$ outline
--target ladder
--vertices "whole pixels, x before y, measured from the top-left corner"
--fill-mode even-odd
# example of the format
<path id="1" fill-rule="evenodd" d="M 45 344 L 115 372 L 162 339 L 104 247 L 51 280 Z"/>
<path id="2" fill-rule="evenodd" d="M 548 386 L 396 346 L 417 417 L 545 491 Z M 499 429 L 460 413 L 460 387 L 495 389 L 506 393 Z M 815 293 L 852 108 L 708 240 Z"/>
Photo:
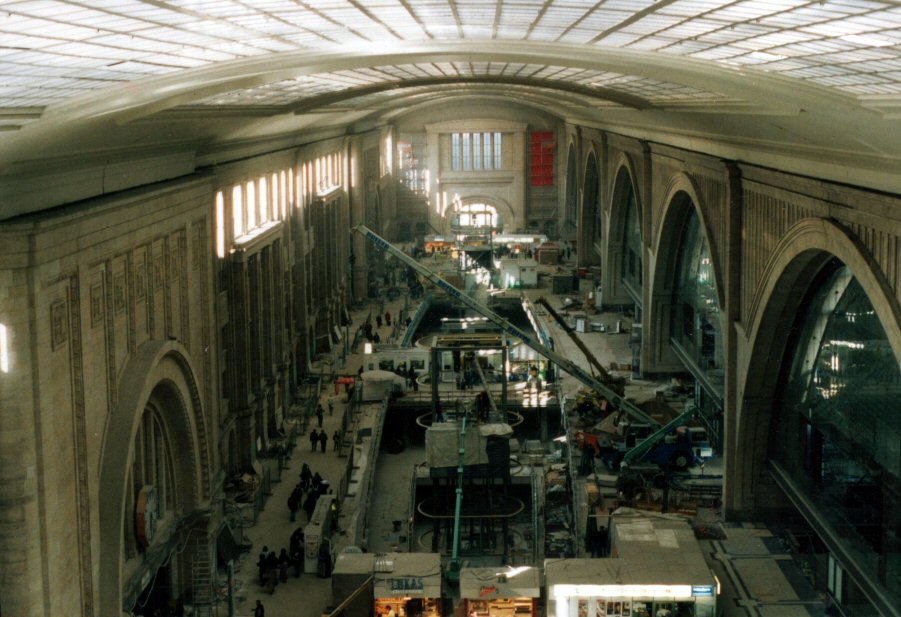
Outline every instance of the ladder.
<path id="1" fill-rule="evenodd" d="M 198 617 L 213 617 L 213 607 L 214 601 L 212 581 L 212 567 L 211 550 L 208 542 L 205 537 L 196 543 L 192 561 L 193 616 Z"/>

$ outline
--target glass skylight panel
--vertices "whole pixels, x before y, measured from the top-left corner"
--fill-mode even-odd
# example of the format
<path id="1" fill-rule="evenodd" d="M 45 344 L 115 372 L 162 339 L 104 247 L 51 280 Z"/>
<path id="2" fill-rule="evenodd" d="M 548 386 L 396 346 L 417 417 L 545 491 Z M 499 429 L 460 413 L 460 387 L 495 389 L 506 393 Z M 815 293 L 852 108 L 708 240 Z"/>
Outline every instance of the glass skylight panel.
<path id="1" fill-rule="evenodd" d="M 659 9 L 661 13 L 677 15 L 684 17 L 694 17 L 719 8 L 728 3 L 726 0 L 679 0 Z M 626 6 L 627 9 L 632 7 Z"/>
<path id="2" fill-rule="evenodd" d="M 639 35 L 622 31 L 617 31 L 609 34 L 598 41 L 599 45 L 618 47 L 625 47 L 641 37 Z"/>
<path id="3" fill-rule="evenodd" d="M 549 27 L 539 26 L 534 28 L 529 36 L 529 40 L 544 41 L 556 41 L 566 28 L 562 27 Z"/>
<path id="4" fill-rule="evenodd" d="M 561 42 L 572 44 L 585 44 L 592 40 L 597 34 L 597 30 L 593 29 L 573 28 L 563 33 L 557 40 Z"/>
<path id="5" fill-rule="evenodd" d="M 639 39 L 630 45 L 630 49 L 651 50 L 655 50 L 669 45 L 672 41 L 658 37 L 649 37 L 651 36 Z"/>
<path id="6" fill-rule="evenodd" d="M 645 16 L 633 23 L 626 26 L 623 30 L 635 33 L 644 34 L 651 34 L 667 28 L 673 27 L 682 22 L 681 18 L 676 16 L 652 13 Z"/>
<path id="7" fill-rule="evenodd" d="M 682 40 L 666 48 L 666 52 L 678 55 L 690 56 L 697 53 L 705 50 L 710 47 L 710 45 L 700 41 Z"/>
<path id="8" fill-rule="evenodd" d="M 589 13 L 577 23 L 577 28 L 593 29 L 595 37 L 600 32 L 622 23 L 626 19 L 632 15 L 632 11 L 622 11 L 598 10 Z"/>
<path id="9" fill-rule="evenodd" d="M 692 57 L 700 59 L 715 60 L 723 60 L 731 58 L 739 54 L 744 53 L 744 50 L 737 49 L 729 46 L 715 46 L 692 54 Z"/>
<path id="10" fill-rule="evenodd" d="M 559 26 L 568 27 L 585 15 L 586 11 L 581 8 L 568 8 L 563 6 L 552 4 L 550 8 L 546 11 L 538 23 L 543 26 Z"/>
<path id="11" fill-rule="evenodd" d="M 529 25 L 538 16 L 540 7 L 536 6 L 531 7 L 527 7 L 504 5 L 501 12 L 501 23 L 508 25 L 516 24 L 517 25 Z"/>

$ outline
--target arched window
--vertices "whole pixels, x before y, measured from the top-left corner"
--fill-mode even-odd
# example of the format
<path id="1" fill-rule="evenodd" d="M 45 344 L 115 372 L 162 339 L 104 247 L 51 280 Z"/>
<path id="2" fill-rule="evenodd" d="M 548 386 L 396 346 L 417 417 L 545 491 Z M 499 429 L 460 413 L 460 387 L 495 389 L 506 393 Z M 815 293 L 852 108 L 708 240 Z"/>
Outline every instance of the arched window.
<path id="1" fill-rule="evenodd" d="M 598 214 L 600 210 L 599 201 L 599 177 L 596 157 L 592 153 L 589 157 L 586 166 L 584 183 L 583 202 L 583 218 L 586 225 L 592 225 L 592 229 L 590 233 L 586 238 L 596 242 L 600 240 L 600 226 L 597 222 Z"/>
<path id="2" fill-rule="evenodd" d="M 625 210 L 625 224 L 623 230 L 623 244 L 624 250 L 622 266 L 622 278 L 630 292 L 637 296 L 636 301 L 640 300 L 640 292 L 642 285 L 642 263 L 643 257 L 640 213 L 634 189 L 631 180 L 627 178 L 624 184 L 625 193 L 621 203 Z"/>
<path id="3" fill-rule="evenodd" d="M 569 230 L 575 230 L 577 227 L 578 205 L 578 188 L 577 184 L 578 180 L 576 156 L 574 147 L 570 146 L 567 159 L 567 167 L 564 218 L 564 229 Z"/>
<path id="4" fill-rule="evenodd" d="M 869 579 L 878 582 L 897 605 L 901 605 L 901 588 L 897 583 L 901 565 L 901 426 L 899 361 L 889 344 L 885 330 L 867 294 L 848 267 L 835 258 L 822 269 L 806 293 L 789 339 L 769 443 L 769 457 L 783 468 L 836 533 L 849 552 L 857 556 Z M 851 606 L 852 614 L 870 614 L 862 607 Z M 852 603 L 860 594 L 848 593 L 845 600 Z"/>
<path id="5" fill-rule="evenodd" d="M 488 204 L 480 203 L 475 203 L 471 204 L 462 204 L 457 207 L 457 212 L 453 215 L 452 224 L 452 229 L 459 230 L 458 233 L 465 233 L 470 230 L 489 228 L 496 228 L 498 225 L 498 216 L 496 208 Z"/>
<path id="6" fill-rule="evenodd" d="M 690 372 L 698 377 L 703 386 L 697 393 L 695 402 L 708 426 L 711 444 L 719 450 L 722 443 L 723 417 L 722 408 L 724 373 L 723 336 L 722 314 L 719 307 L 717 289 L 708 242 L 695 207 L 683 193 L 682 198 L 687 201 L 687 214 L 684 218 L 681 228 L 677 231 L 678 245 L 674 275 L 670 331 L 673 345 Z"/>
<path id="7" fill-rule="evenodd" d="M 167 430 L 160 413 L 152 401 L 145 409 L 134 442 L 134 450 L 129 472 L 129 480 L 126 512 L 135 516 L 125 516 L 125 544 L 126 558 L 134 556 L 146 547 L 143 543 L 152 542 L 153 537 L 144 530 L 137 528 L 139 509 L 148 507 L 145 502 L 147 493 L 152 491 L 156 510 L 152 513 L 141 513 L 144 518 L 154 518 L 153 524 L 156 529 L 165 524 L 173 517 L 177 507 L 173 455 Z M 145 496 L 142 500 L 142 491 Z"/>
<path id="8" fill-rule="evenodd" d="M 723 359 L 722 344 L 722 328 L 715 276 L 713 272 L 709 247 L 698 216 L 694 207 L 690 207 L 681 231 L 673 291 L 673 308 L 671 330 L 674 339 L 690 354 L 692 359 L 702 371 L 714 376 L 717 383 L 721 384 Z"/>

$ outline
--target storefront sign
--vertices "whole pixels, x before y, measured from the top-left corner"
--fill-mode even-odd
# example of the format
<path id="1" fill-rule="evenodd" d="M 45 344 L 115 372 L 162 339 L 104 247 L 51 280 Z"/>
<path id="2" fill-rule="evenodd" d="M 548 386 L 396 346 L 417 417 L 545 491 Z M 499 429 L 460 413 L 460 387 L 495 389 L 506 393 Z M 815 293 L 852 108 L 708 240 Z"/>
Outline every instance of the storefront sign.
<path id="1" fill-rule="evenodd" d="M 701 597 L 711 597 L 714 595 L 713 590 L 713 586 L 698 586 L 692 585 L 692 596 Z"/>
<path id="2" fill-rule="evenodd" d="M 564 584 L 558 584 L 553 586 L 554 597 L 558 598 L 565 597 L 603 597 L 607 598 L 620 597 L 674 598 L 674 599 L 691 597 L 694 586 L 684 585 L 598 585 L 586 584 L 582 585 Z"/>
<path id="3" fill-rule="evenodd" d="M 480 587 L 479 596 L 485 596 L 497 593 L 498 589 L 495 585 L 491 585 L 489 586 L 484 586 Z"/>
<path id="4" fill-rule="evenodd" d="M 420 577 L 405 577 L 403 578 L 392 578 L 388 579 L 389 584 L 389 588 L 392 593 L 398 592 L 396 593 L 423 592 L 423 579 Z"/>

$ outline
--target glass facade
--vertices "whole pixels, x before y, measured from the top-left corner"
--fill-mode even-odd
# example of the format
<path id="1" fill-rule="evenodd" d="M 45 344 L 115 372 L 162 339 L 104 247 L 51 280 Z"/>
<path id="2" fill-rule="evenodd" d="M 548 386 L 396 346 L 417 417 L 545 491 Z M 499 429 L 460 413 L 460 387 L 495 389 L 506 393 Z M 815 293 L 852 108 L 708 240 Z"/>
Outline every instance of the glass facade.
<path id="1" fill-rule="evenodd" d="M 624 250 L 622 269 L 622 279 L 635 294 L 639 294 L 642 284 L 642 256 L 641 223 L 637 200 L 631 180 L 627 178 L 623 184 L 625 191 L 623 202 L 626 209 L 626 215 L 623 240 Z"/>
<path id="2" fill-rule="evenodd" d="M 593 154 L 588 158 L 585 174 L 583 198 L 583 207 L 587 217 L 592 217 L 591 221 L 600 209 L 598 201 L 599 185 L 599 177 L 596 159 Z M 596 224 L 593 233 L 593 239 L 596 243 L 600 241 L 600 228 Z"/>
<path id="3" fill-rule="evenodd" d="M 886 590 L 897 606 L 901 604 L 901 415 L 898 404 L 901 387 L 898 359 L 891 349 L 883 327 L 867 295 L 847 267 L 834 260 L 823 269 L 805 299 L 792 332 L 780 385 L 780 395 L 771 425 L 769 457 L 785 469 L 840 538 L 841 542 L 865 570 L 865 576 Z M 875 614 L 862 597 L 843 588 L 832 588 L 834 581 L 830 576 L 829 589 L 846 610 L 846 614 L 863 615 Z"/>
<path id="4" fill-rule="evenodd" d="M 674 339 L 690 357 L 696 366 L 719 390 L 718 394 L 722 396 L 723 370 L 722 324 L 715 277 L 713 271 L 708 243 L 695 209 L 691 206 L 680 235 L 681 239 L 673 288 L 674 292 L 671 331 Z"/>

